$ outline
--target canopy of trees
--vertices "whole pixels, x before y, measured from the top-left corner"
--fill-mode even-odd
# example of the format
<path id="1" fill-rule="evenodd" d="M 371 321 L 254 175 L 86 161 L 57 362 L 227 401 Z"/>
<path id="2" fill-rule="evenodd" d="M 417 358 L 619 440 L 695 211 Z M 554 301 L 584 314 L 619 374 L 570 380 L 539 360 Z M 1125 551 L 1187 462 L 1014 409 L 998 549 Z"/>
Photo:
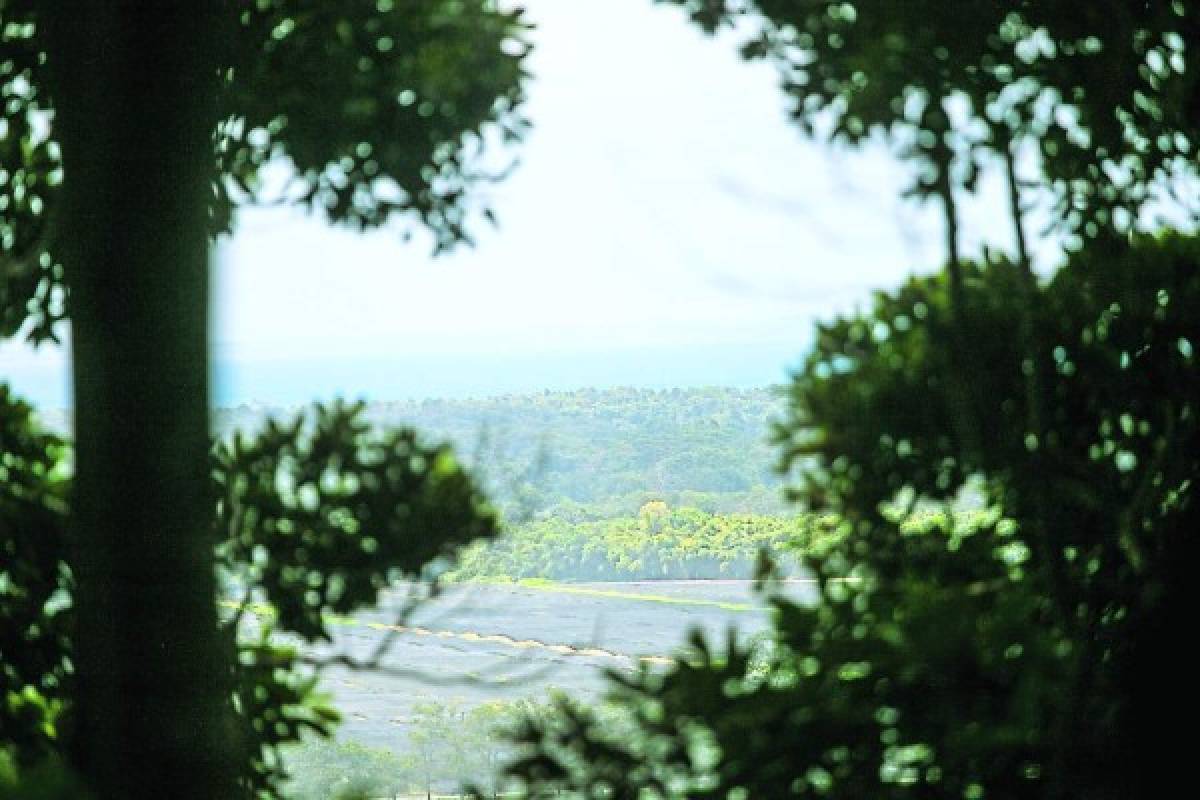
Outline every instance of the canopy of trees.
<path id="1" fill-rule="evenodd" d="M 410 425 L 453 443 L 478 472 L 495 500 L 516 518 L 533 512 L 575 520 L 635 515 L 645 502 L 657 499 L 714 512 L 782 513 L 781 478 L 773 468 L 779 457 L 769 442 L 771 421 L 784 414 L 784 397 L 779 390 L 716 388 L 656 390 L 629 388 L 590 389 L 474 399 L 427 399 L 418 401 L 369 403 L 364 413 L 371 420 L 384 425 Z M 260 425 L 267 411 L 244 406 L 214 412 L 214 425 L 221 436 Z"/>

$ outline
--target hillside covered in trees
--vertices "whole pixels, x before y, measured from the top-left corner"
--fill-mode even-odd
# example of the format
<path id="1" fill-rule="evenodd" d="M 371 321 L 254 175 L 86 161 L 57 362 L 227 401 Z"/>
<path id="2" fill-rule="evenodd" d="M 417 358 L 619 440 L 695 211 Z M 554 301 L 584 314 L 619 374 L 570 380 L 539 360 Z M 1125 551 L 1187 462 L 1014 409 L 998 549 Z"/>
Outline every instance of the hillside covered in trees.
<path id="1" fill-rule="evenodd" d="M 451 441 L 462 458 L 472 463 L 510 516 L 551 516 L 573 521 L 635 516 L 644 503 L 661 500 L 673 507 L 689 507 L 712 513 L 784 513 L 774 462 L 777 455 L 768 442 L 770 420 L 782 410 L 782 401 L 773 389 L 706 388 L 658 390 L 630 388 L 587 389 L 474 399 L 432 399 L 371 403 L 365 416 L 375 423 L 411 425 L 430 439 Z M 215 412 L 218 435 L 256 428 L 267 415 L 281 410 L 244 406 Z"/>

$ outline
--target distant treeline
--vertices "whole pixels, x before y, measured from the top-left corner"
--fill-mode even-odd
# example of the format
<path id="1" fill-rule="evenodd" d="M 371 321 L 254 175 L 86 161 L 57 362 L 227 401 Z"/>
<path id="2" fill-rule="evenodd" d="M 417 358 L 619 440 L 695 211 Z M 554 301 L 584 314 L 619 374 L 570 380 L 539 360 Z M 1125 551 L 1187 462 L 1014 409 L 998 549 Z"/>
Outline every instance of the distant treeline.
<path id="1" fill-rule="evenodd" d="M 578 521 L 636 515 L 645 502 L 663 499 L 673 507 L 688 506 L 712 513 L 776 514 L 787 511 L 780 497 L 780 480 L 773 470 L 775 452 L 767 443 L 770 421 L 782 406 L 773 390 L 716 388 L 659 390 L 612 388 L 468 399 L 439 399 L 371 404 L 367 416 L 381 423 L 413 425 L 428 438 L 452 441 L 463 458 L 477 467 L 508 516 L 545 512 Z M 243 406 L 216 412 L 217 432 L 256 427 L 269 410 Z"/>

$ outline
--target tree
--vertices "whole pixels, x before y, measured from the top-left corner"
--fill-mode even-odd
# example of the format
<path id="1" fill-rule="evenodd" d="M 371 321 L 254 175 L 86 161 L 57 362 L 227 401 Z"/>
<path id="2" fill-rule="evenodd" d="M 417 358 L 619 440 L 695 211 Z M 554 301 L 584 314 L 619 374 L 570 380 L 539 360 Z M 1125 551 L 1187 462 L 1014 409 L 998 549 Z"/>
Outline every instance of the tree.
<path id="1" fill-rule="evenodd" d="M 672 669 L 613 677 L 612 699 L 638 723 L 639 735 L 613 735 L 576 705 L 526 724 L 518 738 L 526 753 L 509 768 L 528 796 L 695 797 L 1149 797 L 1185 783 L 1186 743 L 1171 734 L 1147 736 L 1192 688 L 1188 666 L 1170 654 L 1184 625 L 1185 569 L 1195 559 L 1200 383 L 1194 351 L 1200 290 L 1200 239 L 1165 229 L 1148 214 L 1148 198 L 1194 178 L 1197 108 L 1192 50 L 1200 41 L 1195 9 L 1180 3 L 1094 4 L 1085 10 L 1059 3 L 806 3 L 679 0 L 707 30 L 735 22 L 735 36 L 751 30 L 744 54 L 775 61 L 802 126 L 856 143 L 883 132 L 910 143 L 919 168 L 918 190 L 940 199 L 947 222 L 947 270 L 877 294 L 870 309 L 820 325 L 814 348 L 795 377 L 777 439 L 800 500 L 838 512 L 841 527 L 807 559 L 819 582 L 819 603 L 804 607 L 774 592 L 775 633 L 763 643 L 716 645 L 698 634 Z M 971 189 L 976 160 L 991 153 L 1008 179 L 1015 254 L 963 259 L 957 243 L 956 197 Z M 1047 281 L 1032 272 L 1022 226 L 1025 210 L 1014 163 L 1021 141 L 1038 146 L 1039 191 L 1053 194 L 1070 250 Z M 984 500 L 984 513 L 965 514 L 957 507 L 964 491 Z M 1182 200 L 1172 210 L 1195 214 Z"/>
<path id="2" fill-rule="evenodd" d="M 721 797 L 736 789 L 755 797 L 1130 797 L 1178 784 L 1186 762 L 1185 741 L 1148 734 L 1192 683 L 1188 665 L 1172 655 L 1187 624 L 1185 571 L 1195 557 L 1197 448 L 1200 377 L 1190 344 L 1199 334 L 1194 313 L 1200 300 L 1200 240 L 1170 236 L 1140 240 L 1121 252 L 1084 250 L 1039 295 L 1034 318 L 1057 346 L 1055 382 L 1045 398 L 1053 425 L 1041 471 L 1034 472 L 1022 427 L 1020 353 L 1015 337 L 983 336 L 984 358 L 970 375 L 998 397 L 987 463 L 961 465 L 947 451 L 946 342 L 932 335 L 926 320 L 951 301 L 945 277 L 915 279 L 895 293 L 881 294 L 871 310 L 826 325 L 793 388 L 793 414 L 784 430 L 803 437 L 822 462 L 804 474 L 841 514 L 841 531 L 806 558 L 819 581 L 819 602 L 810 608 L 775 593 L 775 633 L 764 643 L 718 645 L 698 636 L 668 672 L 614 677 L 613 700 L 640 721 L 641 737 L 614 736 L 577 708 L 526 726 L 519 741 L 535 754 L 511 765 L 531 798 L 608 786 L 614 796 Z M 999 262 L 971 273 L 973 319 L 992 332 L 1013 325 L 1018 267 Z M 983 513 L 954 512 L 952 502 L 964 474 L 978 474 L 990 507 Z M 1034 482 L 1046 482 L 1057 501 L 1050 511 L 1029 501 Z M 1057 532 L 1050 542 L 1035 534 L 1048 528 Z"/>
<path id="3" fill-rule="evenodd" d="M 494 800 L 498 798 L 503 787 L 501 768 L 509 753 L 508 743 L 502 738 L 503 732 L 511 722 L 516 712 L 512 704 L 499 701 L 491 701 L 474 706 L 465 714 L 462 725 L 455 735 L 462 748 L 464 769 L 458 776 L 459 781 L 464 783 L 468 781 Z"/>
<path id="4" fill-rule="evenodd" d="M 425 792 L 427 798 L 431 799 L 434 787 L 440 782 L 453 779 L 455 775 L 452 771 L 453 766 L 460 766 L 456 744 L 460 740 L 456 734 L 456 721 L 460 723 L 462 714 L 457 703 L 448 704 L 432 701 L 414 705 L 408 740 L 409 746 L 416 761 L 419 784 Z"/>
<path id="5" fill-rule="evenodd" d="M 212 500 L 209 477 L 207 298 L 209 238 L 232 224 L 234 206 L 261 201 L 297 202 L 336 222 L 370 228 L 402 215 L 418 218 L 441 249 L 468 238 L 467 190 L 487 174 L 472 155 L 492 137 L 519 137 L 524 27 L 519 12 L 502 12 L 485 0 L 327 3 L 180 4 L 95 3 L 67 14 L 48 4 L 7 0 L 0 5 L 3 92 L 0 316 L 4 333 L 42 341 L 59 336 L 58 322 L 70 317 L 76 439 L 67 554 L 74 613 L 70 759 L 99 797 L 223 797 L 235 794 L 235 718 L 228 713 L 230 660 L 217 624 Z M 285 159 L 296 176 L 281 198 L 264 197 L 263 167 Z"/>
<path id="6" fill-rule="evenodd" d="M 375 603 L 379 592 L 399 580 L 416 581 L 432 563 L 452 564 L 461 545 L 495 535 L 498 521 L 469 475 L 457 464 L 448 446 L 427 446 L 411 429 L 373 430 L 362 419 L 362 406 L 333 405 L 302 414 L 289 423 L 271 419 L 263 431 L 215 446 L 208 495 L 215 506 L 211 522 L 225 608 L 218 631 L 226 660 L 223 688 L 230 711 L 231 778 L 237 785 L 235 796 L 278 798 L 288 776 L 286 752 L 296 742 L 331 735 L 338 718 L 318 689 L 321 672 L 329 663 L 356 669 L 375 669 L 386 648 L 365 659 L 330 651 L 332 621 Z M 67 544 L 69 450 L 54 437 L 36 432 L 29 408 L 2 391 L 0 397 L 5 492 L 0 497 L 1 546 L 7 558 L 0 566 L 0 606 L 6 625 L 0 649 L 4 656 L 0 684 L 5 701 L 0 707 L 0 797 L 9 789 L 3 770 L 13 764 L 35 784 L 48 778 L 44 762 L 69 746 L 76 699 L 73 669 L 77 590 Z M 317 658 L 293 644 L 324 644 L 327 655 Z M 83 791 L 73 784 L 66 794 Z"/>
<path id="7" fill-rule="evenodd" d="M 289 783 L 287 796 L 300 800 L 345 800 L 349 798 L 395 797 L 406 791 L 408 784 L 404 760 L 385 749 L 370 748 L 354 742 L 322 742 L 304 747 L 295 753 L 294 758 L 299 764 L 294 777 Z"/>
<path id="8" fill-rule="evenodd" d="M 46 731 L 54 728 L 58 712 L 60 687 L 70 679 L 67 642 L 72 628 L 70 603 L 63 603 L 59 588 L 69 584 L 69 569 L 65 563 L 65 523 L 68 483 L 59 467 L 65 445 L 57 437 L 38 431 L 32 420 L 32 408 L 12 397 L 7 387 L 0 385 L 0 554 L 0 684 L 5 702 L 0 707 L 0 725 L 6 747 L 36 757 L 44 756 Z"/>
<path id="9" fill-rule="evenodd" d="M 947 238 L 953 240 L 957 222 L 954 188 L 970 188 L 979 156 L 999 156 L 1010 179 L 1014 147 L 1026 142 L 1037 148 L 1044 181 L 1060 201 L 1057 222 L 1089 238 L 1112 226 L 1126 231 L 1137 224 L 1139 212 L 1155 191 L 1169 191 L 1169 183 L 1200 154 L 1196 80 L 1185 51 L 1200 25 L 1195 8 L 1176 0 L 1090 4 L 1086 10 L 1064 0 L 1027 4 L 981 0 L 951 6 L 932 0 L 906 3 L 901 11 L 885 0 L 832 1 L 797 4 L 783 0 L 657 0 L 682 7 L 705 32 L 727 29 L 741 40 L 741 54 L 748 59 L 765 59 L 776 67 L 795 120 L 804 132 L 858 145 L 879 134 L 891 134 L 918 166 L 917 193 L 939 197 L 948 219 Z M 957 243 L 949 242 L 948 261 L 954 263 Z"/>

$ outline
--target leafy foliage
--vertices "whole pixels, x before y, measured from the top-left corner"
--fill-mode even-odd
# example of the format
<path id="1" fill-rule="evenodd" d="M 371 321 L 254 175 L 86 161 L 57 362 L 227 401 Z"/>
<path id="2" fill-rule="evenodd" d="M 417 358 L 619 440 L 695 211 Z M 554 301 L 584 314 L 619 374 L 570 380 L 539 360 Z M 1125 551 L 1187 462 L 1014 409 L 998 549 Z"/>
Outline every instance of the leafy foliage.
<path id="1" fill-rule="evenodd" d="M 517 140 L 527 125 L 517 110 L 522 102 L 527 29 L 519 10 L 500 10 L 488 0 L 395 2 L 362 0 L 332 4 L 269 0 L 240 7 L 224 95 L 223 121 L 215 136 L 219 172 L 228 179 L 217 182 L 216 224 L 225 228 L 231 208 L 238 203 L 261 201 L 268 186 L 262 168 L 275 158 L 286 157 L 295 174 L 285 191 L 287 198 L 324 213 L 330 220 L 365 228 L 379 226 L 396 212 L 414 212 L 434 234 L 440 248 L 469 238 L 466 226 L 466 191 L 473 182 L 493 177 L 479 158 L 491 133 Z M 330 113 L 325 104 L 337 104 L 339 113 Z"/>
<path id="2" fill-rule="evenodd" d="M 721 654 L 699 634 L 683 661 L 663 673 L 613 674 L 613 699 L 637 719 L 640 735 L 611 737 L 574 706 L 528 724 L 519 735 L 526 752 L 510 768 L 529 796 L 686 797 L 1124 797 L 1153 795 L 1178 782 L 1189 756 L 1175 737 L 1143 738 L 1194 682 L 1172 649 L 1184 631 L 1185 566 L 1195 561 L 1199 386 L 1195 355 L 1200 239 L 1179 233 L 1135 234 L 1153 228 L 1146 202 L 1194 178 L 1197 111 L 1192 49 L 1200 36 L 1193 6 L 1179 2 L 1079 5 L 1063 3 L 792 3 L 761 0 L 676 0 L 710 33 L 725 24 L 748 39 L 742 55 L 774 61 L 802 128 L 856 143 L 887 133 L 921 165 L 916 191 L 940 197 L 947 222 L 947 271 L 877 297 L 872 309 L 821 326 L 814 350 L 793 381 L 787 417 L 777 429 L 785 467 L 798 476 L 797 497 L 835 510 L 846 523 L 845 535 L 808 554 L 820 588 L 818 603 L 806 608 L 775 594 L 775 637 L 754 646 L 730 639 Z M 958 255 L 955 192 L 973 187 L 982 154 L 1004 163 L 1017 246 L 1015 264 L 993 256 L 968 265 Z M 1028 142 L 1039 147 L 1041 187 L 1059 199 L 1057 222 L 1076 235 L 1071 254 L 1045 285 L 1029 268 L 1015 150 Z M 967 489 L 984 497 L 990 513 L 970 519 L 945 511 Z M 1171 210 L 1195 217 L 1195 204 L 1176 197 Z"/>
<path id="3" fill-rule="evenodd" d="M 814 560 L 821 582 L 821 603 L 806 609 L 776 596 L 777 636 L 756 646 L 715 648 L 698 635 L 678 666 L 665 674 L 612 675 L 617 685 L 611 699 L 638 721 L 640 736 L 616 736 L 591 720 L 588 710 L 566 706 L 550 722 L 531 722 L 521 735 L 534 754 L 514 764 L 531 797 L 593 796 L 602 791 L 616 797 L 726 797 L 737 790 L 753 797 L 963 796 L 976 783 L 998 791 L 993 774 L 1007 775 L 1036 742 L 1023 742 L 1022 724 L 1039 725 L 1051 699 L 1043 674 L 1028 669 L 1047 657 L 1048 633 L 1023 627 L 1030 599 L 1024 591 L 1012 593 L 1006 561 L 996 557 L 998 540 L 1011 543 L 1011 532 L 997 535 L 997 517 L 974 529 L 961 530 L 949 515 L 935 516 L 907 533 L 911 540 L 899 579 L 878 583 L 860 563 L 853 582 L 844 581 L 845 549 Z M 1013 793 L 999 796 L 1030 796 L 1031 780 L 1018 770 Z M 976 627 L 977 615 L 1002 617 L 1011 624 Z M 960 554 L 968 571 L 954 568 L 947 549 Z"/>
<path id="4" fill-rule="evenodd" d="M 260 796 L 275 797 L 284 778 L 280 748 L 310 733 L 330 735 L 336 716 L 315 692 L 317 679 L 301 668 L 295 649 L 273 643 L 271 634 L 289 634 L 309 643 L 329 640 L 325 615 L 346 614 L 375 603 L 379 592 L 396 579 L 419 577 L 426 566 L 439 559 L 449 565 L 458 546 L 496 533 L 496 521 L 478 489 L 444 446 L 426 447 L 409 428 L 374 433 L 362 419 L 362 406 L 319 407 L 287 424 L 269 423 L 258 437 L 248 441 L 239 436 L 215 449 L 214 484 L 221 492 L 216 519 L 221 538 L 219 560 L 245 591 L 245 600 L 267 600 L 276 612 L 257 642 L 238 643 L 235 707 L 244 723 L 245 746 L 250 759 L 242 784 Z M 226 624 L 231 638 L 239 635 L 240 612 Z"/>
<path id="5" fill-rule="evenodd" d="M 233 622 L 226 623 L 226 635 L 237 656 L 232 671 L 232 701 L 236 731 L 241 744 L 238 781 L 239 787 L 248 798 L 282 798 L 282 788 L 288 778 L 283 753 L 285 748 L 307 737 L 332 737 L 340 717 L 326 697 L 318 691 L 319 676 L 301 665 L 297 648 L 272 641 L 274 635 L 287 629 L 264 628 L 258 639 L 238 638 L 239 617 L 235 616 Z"/>
<path id="6" fill-rule="evenodd" d="M 225 64 L 214 77 L 220 81 L 220 117 L 213 120 L 214 167 L 210 224 L 214 233 L 229 231 L 238 205 L 298 203 L 336 222 L 367 229 L 403 215 L 415 216 L 433 235 L 438 250 L 470 239 L 471 211 L 491 217 L 491 210 L 470 205 L 470 186 L 499 177 L 505 172 L 486 157 L 489 145 L 521 138 L 528 125 L 521 113 L 527 28 L 520 10 L 500 10 L 489 0 L 354 1 L 332 4 L 285 0 L 263 0 L 251 3 L 227 3 Z M 68 286 L 55 250 L 54 199 L 62 180 L 61 157 L 54 135 L 54 105 L 47 88 L 47 55 L 33 0 L 4 0 L 0 5 L 0 231 L 0 337 L 24 331 L 32 341 L 57 340 L 56 323 L 68 316 Z"/>
<path id="7" fill-rule="evenodd" d="M 214 531 L 220 563 L 247 602 L 269 601 L 277 611 L 268 623 L 247 627 L 246 604 L 236 599 L 223 627 L 232 653 L 230 687 L 244 767 L 239 782 L 251 797 L 278 797 L 285 776 L 281 749 L 310 734 L 331 735 L 338 717 L 318 690 L 319 673 L 283 637 L 310 643 L 329 638 L 323 615 L 344 614 L 374 604 L 381 589 L 400 577 L 415 578 L 433 561 L 451 565 L 458 546 L 496 533 L 496 520 L 474 483 L 445 446 L 426 446 L 409 428 L 374 432 L 363 420 L 361 406 L 336 405 L 315 408 L 285 425 L 272 421 L 255 437 L 240 436 L 213 449 Z M 4 723 L 1 744 L 24 766 L 61 749 L 71 713 L 71 577 L 65 528 L 69 481 L 63 467 L 68 449 L 57 437 L 36 432 L 29 407 L 16 400 L 0 387 L 2 503 L 4 566 L 0 576 L 4 624 L 1 719 Z"/>
<path id="8" fill-rule="evenodd" d="M 28 322 L 33 340 L 53 339 L 55 323 L 66 315 L 62 268 L 49 249 L 49 218 L 52 214 L 56 188 L 62 181 L 61 159 L 56 145 L 48 131 L 48 118 L 52 107 L 44 93 L 44 60 L 38 45 L 34 2 L 0 1 L 0 190 L 0 339 L 14 335 Z"/>
<path id="9" fill-rule="evenodd" d="M 226 565 L 251 586 L 259 587 L 277 612 L 281 626 L 310 640 L 329 640 L 322 612 L 342 614 L 375 602 L 378 592 L 401 579 L 413 579 L 437 559 L 450 560 L 461 545 L 496 534 L 495 520 L 485 500 L 447 446 L 425 446 L 411 428 L 391 429 L 379 435 L 362 417 L 362 407 L 338 403 L 281 425 L 273 421 L 250 442 L 237 434 L 230 445 L 217 444 L 214 477 L 222 498 L 218 505 L 217 524 L 226 543 L 221 553 Z"/>
<path id="10" fill-rule="evenodd" d="M 13 396 L 7 386 L 0 384 L 0 726 L 4 744 L 12 748 L 23 765 L 45 756 L 59 746 L 58 725 L 63 703 L 63 690 L 70 677 L 69 640 L 72 618 L 68 596 L 72 580 L 65 558 L 67 483 L 59 467 L 66 451 L 61 439 L 39 431 L 33 421 L 31 408 Z"/>
<path id="11" fill-rule="evenodd" d="M 1200 140 L 1196 74 L 1187 65 L 1200 22 L 1194 4 L 1173 0 L 1079 4 L 1062 0 L 1035 3 L 977 1 L 948 4 L 932 0 L 896 5 L 885 0 L 794 2 L 787 0 L 660 0 L 681 6 L 709 33 L 728 26 L 742 39 L 742 56 L 774 63 L 796 120 L 808 133 L 823 133 L 856 145 L 879 131 L 892 134 L 922 169 L 915 189 L 920 193 L 946 193 L 952 182 L 972 186 L 982 154 L 1009 156 L 1013 142 L 1032 142 L 1038 148 L 1043 174 L 1059 199 L 1059 222 L 1089 238 L 1106 229 L 1130 230 L 1146 202 L 1167 191 L 1182 174 L 1193 176 Z"/>
<path id="12" fill-rule="evenodd" d="M 1031 440 L 1023 427 L 1020 352 L 1000 325 L 1018 314 L 1005 265 L 980 269 L 971 308 L 991 331 L 989 356 L 968 375 L 988 424 L 987 446 L 978 452 L 957 445 L 946 425 L 946 338 L 932 335 L 949 302 L 942 277 L 914 280 L 895 294 L 880 295 L 872 311 L 828 324 L 793 387 L 790 419 L 781 427 L 790 460 L 806 454 L 805 489 L 824 496 L 849 522 L 845 535 L 809 552 L 808 563 L 819 579 L 820 601 L 809 608 L 775 595 L 776 635 L 764 644 L 729 643 L 720 653 L 698 636 L 681 664 L 664 673 L 614 674 L 613 700 L 638 717 L 642 736 L 613 738 L 572 710 L 522 731 L 530 756 L 512 765 L 531 797 L 551 797 L 560 789 L 591 797 L 600 785 L 614 797 L 725 797 L 738 790 L 751 796 L 904 797 L 1129 797 L 1148 781 L 1138 736 L 1188 678 L 1170 658 L 1173 636 L 1182 631 L 1183 564 L 1193 563 L 1200 389 L 1194 353 L 1200 240 L 1170 236 L 1077 254 L 1040 294 L 1033 312 L 1047 343 L 1037 367 L 1053 377 L 1044 397 L 1052 423 L 1045 441 Z M 968 476 L 979 476 L 986 496 L 997 504 L 985 515 L 935 511 L 951 501 Z"/>

